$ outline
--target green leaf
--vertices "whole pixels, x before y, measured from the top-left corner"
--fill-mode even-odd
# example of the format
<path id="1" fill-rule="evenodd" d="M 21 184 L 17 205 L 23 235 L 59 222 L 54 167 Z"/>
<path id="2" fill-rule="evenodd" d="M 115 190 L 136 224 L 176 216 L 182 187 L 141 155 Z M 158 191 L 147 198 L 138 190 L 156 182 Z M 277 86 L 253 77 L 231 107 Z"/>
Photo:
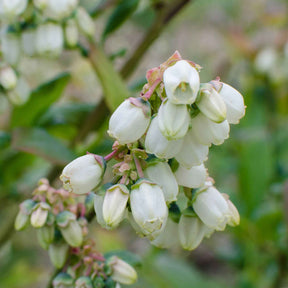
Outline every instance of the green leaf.
<path id="1" fill-rule="evenodd" d="M 142 265 L 142 261 L 140 257 L 137 255 L 131 252 L 124 250 L 118 250 L 114 251 L 110 251 L 106 253 L 104 255 L 107 260 L 109 257 L 116 256 L 118 257 L 129 264 L 133 266 L 137 266 Z"/>
<path id="2" fill-rule="evenodd" d="M 56 138 L 53 137 L 44 130 L 39 128 L 18 128 L 13 131 L 12 136 L 12 147 L 17 150 L 26 152 L 42 157 L 47 160 L 55 164 L 62 165 L 66 164 L 75 158 L 75 155 L 61 142 Z"/>
<path id="3" fill-rule="evenodd" d="M 19 126 L 26 127 L 31 126 L 34 124 L 38 117 L 42 115 L 50 106 L 53 103 L 60 98 L 71 76 L 67 73 L 62 73 L 52 80 L 40 86 L 32 92 L 30 99 L 24 105 L 20 106 L 14 108 L 11 119 L 11 126 L 14 127 Z"/>
<path id="4" fill-rule="evenodd" d="M 102 39 L 104 40 L 107 36 L 119 28 L 130 16 L 136 9 L 138 5 L 139 1 L 140 0 L 128 0 L 130 1 L 125 0 L 121 0 L 120 2 L 108 19 L 106 26 L 102 35 Z"/>

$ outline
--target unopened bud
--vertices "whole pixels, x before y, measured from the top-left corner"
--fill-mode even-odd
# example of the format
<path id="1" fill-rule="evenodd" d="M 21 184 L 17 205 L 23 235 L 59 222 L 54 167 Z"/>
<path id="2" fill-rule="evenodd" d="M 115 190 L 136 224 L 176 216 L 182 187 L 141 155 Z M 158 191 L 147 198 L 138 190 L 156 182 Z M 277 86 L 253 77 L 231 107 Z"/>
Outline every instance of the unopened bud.
<path id="1" fill-rule="evenodd" d="M 186 60 L 180 60 L 175 64 L 164 71 L 163 78 L 166 93 L 168 98 L 172 103 L 177 104 L 192 104 L 195 102 L 199 88 L 200 84 L 200 80 L 199 75 L 196 69 L 190 65 Z"/>
<path id="2" fill-rule="evenodd" d="M 17 83 L 17 77 L 15 71 L 10 67 L 9 66 L 2 68 L 0 71 L 0 83 L 3 87 L 5 90 L 9 90 L 15 88 Z"/>
<path id="3" fill-rule="evenodd" d="M 38 229 L 37 230 L 37 237 L 40 244 L 42 248 L 47 249 L 48 249 L 49 245 L 53 242 L 54 238 L 54 236 L 55 230 L 54 225 L 48 226 L 50 225 L 46 225 Z"/>
<path id="4" fill-rule="evenodd" d="M 169 140 L 176 140 L 184 137 L 188 130 L 190 122 L 190 117 L 186 105 L 177 105 L 172 103 L 167 98 L 160 107 L 158 115 L 158 122 L 160 130 L 165 137 Z"/>
<path id="5" fill-rule="evenodd" d="M 33 200 L 29 199 L 20 204 L 20 210 L 17 215 L 16 218 L 14 226 L 17 231 L 25 229 L 29 222 L 29 216 L 32 212 L 33 208 L 34 207 L 36 203 Z"/>
<path id="6" fill-rule="evenodd" d="M 156 117 L 152 119 L 149 129 L 148 129 L 145 141 L 145 148 L 148 153 L 154 154 L 159 158 L 169 159 L 174 157 L 180 150 L 183 142 L 183 139 L 173 140 L 170 141 L 164 137 L 161 131 L 160 131 L 158 119 L 159 116 L 156 116 Z"/>
<path id="7" fill-rule="evenodd" d="M 106 223 L 103 217 L 103 209 L 104 195 L 100 195 L 96 194 L 94 197 L 94 207 L 96 215 L 97 222 L 103 227 L 107 226 L 106 225 Z"/>
<path id="8" fill-rule="evenodd" d="M 67 273 L 60 273 L 54 278 L 53 283 L 53 288 L 74 288 L 73 282 L 74 282 L 72 277 Z"/>
<path id="9" fill-rule="evenodd" d="M 112 268 L 112 272 L 111 277 L 114 281 L 119 282 L 119 283 L 129 285 L 135 283 L 137 280 L 137 274 L 134 268 L 126 262 L 115 256 L 114 256 L 109 259 L 107 264 Z"/>
<path id="10" fill-rule="evenodd" d="M 40 228 L 44 226 L 47 220 L 48 215 L 49 211 L 52 208 L 45 202 L 40 202 L 33 207 L 33 213 L 32 211 L 30 222 L 31 220 L 31 225 L 36 228 Z"/>
<path id="11" fill-rule="evenodd" d="M 232 203 L 227 194 L 222 193 L 222 196 L 226 199 L 229 209 L 230 212 L 230 216 L 228 220 L 227 224 L 233 227 L 238 226 L 240 223 L 240 216 L 238 211 L 234 204 Z"/>
<path id="12" fill-rule="evenodd" d="M 98 276 L 94 278 L 93 282 L 94 288 L 104 288 L 105 286 L 105 282 L 103 278 L 104 277 Z"/>
<path id="13" fill-rule="evenodd" d="M 124 101 L 116 110 L 112 115 L 109 122 L 109 127 L 108 134 L 113 138 L 117 139 L 120 144 L 125 144 L 132 143 L 136 141 L 143 136 L 149 126 L 151 114 L 151 110 L 149 102 L 144 100 L 140 98 L 129 98 Z"/>
<path id="14" fill-rule="evenodd" d="M 117 226 L 123 220 L 126 207 L 129 197 L 129 192 L 128 188 L 124 185 L 120 184 L 116 184 L 108 189 L 106 192 L 104 199 L 103 206 L 103 217 L 105 222 L 108 227 L 113 228 Z"/>
<path id="15" fill-rule="evenodd" d="M 94 286 L 90 277 L 86 276 L 83 276 L 77 279 L 75 284 L 75 288 L 94 288 Z"/>
<path id="16" fill-rule="evenodd" d="M 168 163 L 164 162 L 156 161 L 152 161 L 148 163 L 148 165 L 147 169 L 145 169 L 144 173 L 147 178 L 161 187 L 164 194 L 165 201 L 168 203 L 172 202 L 177 200 L 177 196 L 179 191 L 178 185 L 174 175 Z"/>
<path id="17" fill-rule="evenodd" d="M 105 170 L 105 162 L 103 158 L 99 156 L 91 154 L 89 154 L 79 157 L 71 162 L 64 168 L 60 178 L 63 183 L 63 187 L 70 192 L 78 194 L 84 194 L 89 192 L 94 189 L 99 185 L 102 180 L 103 175 Z"/>
<path id="18" fill-rule="evenodd" d="M 79 28 L 82 32 L 84 34 L 90 37 L 93 37 L 95 33 L 95 25 L 93 20 L 88 13 L 83 7 L 78 7 L 76 14 L 76 20 Z"/>
<path id="19" fill-rule="evenodd" d="M 132 213 L 135 220 L 145 234 L 149 235 L 150 234 L 161 229 L 161 228 L 166 222 L 168 214 L 168 209 L 166 205 L 164 195 L 162 190 L 160 186 L 147 180 L 141 179 L 136 184 L 132 186 L 132 189 L 130 197 L 130 201 Z"/>
<path id="20" fill-rule="evenodd" d="M 51 262 L 56 268 L 61 269 L 64 265 L 67 259 L 68 252 L 69 246 L 64 241 L 62 242 L 54 243 L 50 244 L 48 251 L 49 257 L 51 261 Z"/>

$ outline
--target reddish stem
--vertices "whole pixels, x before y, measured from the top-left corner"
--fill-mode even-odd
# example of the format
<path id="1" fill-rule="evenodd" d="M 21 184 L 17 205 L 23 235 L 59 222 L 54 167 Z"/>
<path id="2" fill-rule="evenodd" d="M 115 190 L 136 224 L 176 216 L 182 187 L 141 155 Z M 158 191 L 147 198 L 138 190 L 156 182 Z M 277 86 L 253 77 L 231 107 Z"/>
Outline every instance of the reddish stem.
<path id="1" fill-rule="evenodd" d="M 137 172 L 140 178 L 144 178 L 144 175 L 141 164 L 138 158 L 134 155 L 133 156 Z"/>
<path id="2" fill-rule="evenodd" d="M 124 174 L 119 183 L 121 184 L 125 184 L 127 180 L 128 175 L 126 174 Z"/>
<path id="3" fill-rule="evenodd" d="M 156 79 L 154 83 L 153 83 L 149 89 L 142 97 L 148 100 L 152 95 L 156 88 L 162 80 L 163 79 L 159 78 L 157 79 Z"/>
<path id="4" fill-rule="evenodd" d="M 85 217 L 86 212 L 86 208 L 84 204 L 82 203 L 78 203 L 78 207 L 80 210 L 80 215 L 81 217 Z"/>
<path id="5" fill-rule="evenodd" d="M 111 160 L 117 153 L 118 155 L 118 150 L 115 150 L 113 151 L 109 154 L 104 157 L 104 160 L 107 161 Z"/>

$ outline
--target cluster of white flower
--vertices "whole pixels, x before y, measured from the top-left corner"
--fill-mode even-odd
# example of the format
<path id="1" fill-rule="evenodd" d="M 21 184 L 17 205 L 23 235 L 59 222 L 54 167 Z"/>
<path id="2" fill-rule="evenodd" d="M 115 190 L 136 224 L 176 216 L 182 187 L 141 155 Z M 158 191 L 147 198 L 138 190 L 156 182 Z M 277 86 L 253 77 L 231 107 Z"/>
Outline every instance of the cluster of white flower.
<path id="1" fill-rule="evenodd" d="M 23 77 L 19 75 L 17 68 L 22 56 L 32 57 L 43 56 L 56 57 L 60 55 L 65 47 L 69 48 L 73 48 L 78 45 L 79 37 L 79 31 L 88 37 L 93 37 L 95 32 L 93 20 L 84 8 L 79 5 L 78 0 L 36 0 L 32 1 L 24 0 L 0 0 L 0 20 L 3 25 L 0 33 L 1 51 L 3 58 L 3 63 L 0 63 L 0 92 L 7 94 L 11 103 L 15 105 L 20 105 L 24 103 L 28 100 L 30 93 L 30 89 L 28 84 Z M 0 101 L 3 107 L 7 105 L 4 97 L 1 94 Z"/>
<path id="2" fill-rule="evenodd" d="M 223 231 L 227 224 L 233 226 L 238 225 L 240 220 L 239 213 L 226 194 L 222 194 L 213 186 L 214 182 L 209 176 L 203 162 L 207 161 L 209 146 L 222 144 L 229 135 L 229 124 L 236 124 L 245 115 L 245 107 L 242 95 L 236 90 L 218 79 L 204 84 L 200 84 L 199 66 L 189 61 L 183 60 L 177 51 L 173 56 L 160 66 L 147 72 L 148 83 L 144 87 L 140 98 L 128 98 L 119 106 L 110 119 L 108 134 L 116 140 L 113 146 L 113 152 L 105 157 L 89 154 L 76 159 L 65 167 L 61 176 L 65 188 L 71 192 L 82 194 L 95 190 L 95 209 L 98 222 L 105 228 L 114 228 L 126 217 L 139 234 L 148 238 L 154 246 L 168 248 L 179 240 L 183 248 L 190 250 L 195 249 L 204 237 L 208 237 L 215 231 Z M 113 167 L 113 182 L 98 188 L 105 171 L 105 162 L 112 159 L 118 161 Z M 180 212 L 178 200 L 180 192 L 187 196 L 187 205 Z"/>

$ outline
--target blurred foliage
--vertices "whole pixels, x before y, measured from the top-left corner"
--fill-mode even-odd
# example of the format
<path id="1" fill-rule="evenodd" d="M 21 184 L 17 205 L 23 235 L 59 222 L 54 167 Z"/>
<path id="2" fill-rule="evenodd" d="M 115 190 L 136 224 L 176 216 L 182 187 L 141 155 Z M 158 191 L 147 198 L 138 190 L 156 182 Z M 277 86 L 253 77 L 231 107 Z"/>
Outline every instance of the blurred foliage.
<path id="1" fill-rule="evenodd" d="M 107 232 L 96 226 L 93 234 L 100 248 L 122 250 L 128 249 L 141 257 L 126 253 L 126 260 L 139 264 L 140 281 L 132 287 L 172 288 L 201 287 L 275 288 L 288 286 L 288 142 L 288 50 L 287 41 L 288 5 L 286 0 L 222 1 L 198 1 L 186 7 L 147 53 L 139 67 L 129 81 L 131 93 L 137 94 L 143 84 L 145 70 L 156 65 L 177 49 L 204 67 L 202 74 L 206 77 L 221 75 L 224 82 L 230 83 L 243 93 L 247 107 L 246 116 L 235 130 L 232 126 L 231 136 L 223 146 L 211 148 L 208 166 L 210 173 L 216 180 L 217 188 L 223 192 L 228 192 L 240 212 L 241 218 L 240 226 L 204 242 L 199 249 L 190 253 L 179 250 L 163 251 L 150 247 L 146 241 L 138 238 L 125 223 L 119 231 Z M 47 255 L 38 248 L 35 234 L 31 232 L 18 233 L 8 240 L 13 231 L 5 226 L 13 218 L 17 204 L 29 195 L 40 177 L 48 177 L 56 183 L 60 168 L 76 156 L 87 151 L 105 154 L 110 148 L 112 143 L 106 135 L 107 117 L 96 118 L 101 112 L 101 90 L 89 76 L 93 72 L 91 67 L 83 71 L 82 61 L 88 61 L 64 55 L 56 66 L 50 67 L 49 75 L 56 75 L 68 66 L 71 71 L 60 75 L 35 89 L 29 102 L 23 106 L 12 109 L 0 117 L 0 212 L 1 218 L 0 239 L 0 287 L 18 288 L 33 287 L 44 287 L 49 279 L 48 271 L 52 273 L 52 268 L 46 259 Z M 83 1 L 83 3 L 96 18 L 99 39 L 106 40 L 94 62 L 96 66 L 101 68 L 97 73 L 105 94 L 117 95 L 117 86 L 106 84 L 116 78 L 119 89 L 119 98 L 106 99 L 109 107 L 114 109 L 128 92 L 108 60 L 109 56 L 118 68 L 129 58 L 139 39 L 155 21 L 156 8 L 161 1 Z M 258 54 L 267 47 L 272 47 L 278 55 L 279 60 L 264 72 L 255 65 Z M 82 124 L 91 122 L 89 116 L 99 106 L 98 113 L 91 115 L 98 120 L 84 136 L 76 137 L 86 129 Z M 94 103 L 88 102 L 89 96 L 80 91 L 87 86 L 93 91 Z M 33 79 L 34 83 L 42 82 L 40 74 L 38 79 Z"/>

